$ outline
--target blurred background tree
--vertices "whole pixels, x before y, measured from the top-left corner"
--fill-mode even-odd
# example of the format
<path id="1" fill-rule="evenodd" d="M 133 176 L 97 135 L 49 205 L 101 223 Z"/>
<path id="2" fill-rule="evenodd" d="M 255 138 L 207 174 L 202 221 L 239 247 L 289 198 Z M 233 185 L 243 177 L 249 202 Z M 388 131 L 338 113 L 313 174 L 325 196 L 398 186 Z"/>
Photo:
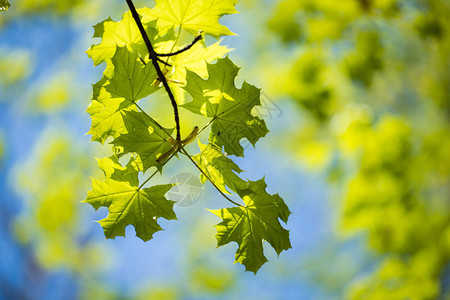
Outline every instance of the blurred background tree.
<path id="1" fill-rule="evenodd" d="M 274 89 L 278 90 L 298 104 L 303 119 L 297 128 L 288 132 L 284 139 L 286 149 L 313 168 L 319 168 L 329 176 L 330 183 L 336 188 L 336 199 L 341 207 L 340 222 L 342 232 L 363 231 L 371 248 L 378 254 L 379 264 L 364 277 L 349 286 L 347 297 L 354 299 L 444 299 L 450 297 L 448 284 L 450 249 L 450 114 L 450 1 L 371 1 L 332 1 L 284 0 L 276 4 L 267 25 L 278 41 L 284 45 L 281 56 L 286 68 L 279 71 L 276 81 L 270 80 Z"/>
<path id="2" fill-rule="evenodd" d="M 282 195 L 293 212 L 289 224 L 293 248 L 279 258 L 272 252 L 266 253 L 270 262 L 255 276 L 243 272 L 243 268 L 230 264 L 235 248 L 215 249 L 213 225 L 218 221 L 202 208 L 220 208 L 219 196 L 208 186 L 196 204 L 188 208 L 178 208 L 179 224 L 163 223 L 164 231 L 148 244 L 137 241 L 131 229 L 126 238 L 106 241 L 89 207 L 80 204 L 97 170 L 94 156 L 103 157 L 102 150 L 84 135 L 91 121 L 84 112 L 90 98 L 91 84 L 99 79 L 101 70 L 95 70 L 84 52 L 93 43 L 91 26 L 110 16 L 117 21 L 127 9 L 124 1 L 38 1 L 16 0 L 7 12 L 0 12 L 0 144 L 0 172 L 1 208 L 0 251 L 5 261 L 0 268 L 0 298 L 11 299 L 280 299 L 450 299 L 450 293 L 450 59 L 450 3 L 445 0 L 260 0 L 243 0 L 236 8 L 243 14 L 225 17 L 223 23 L 241 36 L 230 37 L 221 42 L 236 50 L 229 54 L 242 68 L 239 78 L 245 78 L 264 89 L 263 106 L 258 112 L 266 118 L 271 134 L 254 149 L 247 148 L 249 156 L 243 164 L 251 180 L 265 173 L 269 186 Z M 181 172 L 198 173 L 187 166 L 179 169 L 171 168 L 164 176 L 168 179 Z M 164 117 L 173 118 L 157 100 L 148 105 Z M 153 6 L 153 1 L 136 1 L 136 6 Z M 192 128 L 193 120 L 183 119 L 185 128 Z"/>

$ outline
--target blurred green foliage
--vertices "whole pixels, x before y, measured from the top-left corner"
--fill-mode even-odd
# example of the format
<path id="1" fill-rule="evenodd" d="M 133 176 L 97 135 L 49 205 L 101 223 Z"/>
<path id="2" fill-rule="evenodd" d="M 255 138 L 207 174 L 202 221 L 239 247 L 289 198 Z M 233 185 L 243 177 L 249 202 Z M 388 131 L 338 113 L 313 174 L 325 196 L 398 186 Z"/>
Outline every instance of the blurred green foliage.
<path id="1" fill-rule="evenodd" d="M 277 87 L 299 105 L 305 120 L 297 131 L 288 131 L 293 137 L 287 147 L 308 166 L 324 170 L 335 185 L 342 205 L 341 223 L 343 232 L 366 231 L 370 247 L 381 256 L 381 264 L 366 278 L 354 281 L 347 291 L 350 299 L 433 299 L 450 295 L 443 295 L 442 275 L 450 260 L 450 113 L 450 2 L 434 0 L 410 1 L 307 1 L 284 0 L 279 2 L 268 23 L 270 29 L 288 49 L 296 48 L 299 55 L 284 63 L 290 65 L 282 76 L 287 79 Z"/>
<path id="2" fill-rule="evenodd" d="M 0 48 L 0 74 L 2 74 L 0 77 L 0 88 L 10 88 L 15 85 L 27 78 L 31 74 L 32 68 L 31 53 L 24 49 L 16 49 Z"/>
<path id="3" fill-rule="evenodd" d="M 1 131 L 0 134 L 0 170 L 2 166 L 2 160 L 5 153 L 5 149 L 3 135 Z"/>
<path id="4" fill-rule="evenodd" d="M 20 242 L 30 245 L 35 249 L 36 257 L 39 263 L 46 268 L 57 269 L 64 267 L 74 272 L 85 272 L 87 268 L 95 270 L 101 266 L 103 262 L 101 258 L 102 252 L 100 246 L 88 238 L 89 234 L 80 224 L 83 220 L 81 215 L 79 201 L 84 195 L 83 187 L 90 183 L 85 176 L 93 170 L 90 159 L 81 148 L 73 147 L 74 141 L 66 138 L 62 132 L 53 134 L 49 131 L 43 134 L 39 143 L 26 161 L 16 167 L 16 175 L 17 179 L 16 190 L 26 201 L 27 209 L 16 220 L 14 227 L 15 234 Z M 80 243 L 80 239 L 85 241 Z"/>

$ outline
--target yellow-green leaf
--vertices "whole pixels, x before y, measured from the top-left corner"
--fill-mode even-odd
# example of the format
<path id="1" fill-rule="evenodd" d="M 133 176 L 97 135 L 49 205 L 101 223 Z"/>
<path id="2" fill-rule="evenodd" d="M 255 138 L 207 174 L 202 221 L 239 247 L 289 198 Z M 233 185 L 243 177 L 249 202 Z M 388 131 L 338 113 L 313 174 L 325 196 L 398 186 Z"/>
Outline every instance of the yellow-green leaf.
<path id="1" fill-rule="evenodd" d="M 92 205 L 96 210 L 101 207 L 107 207 L 109 212 L 107 217 L 99 221 L 104 230 L 105 237 L 113 239 L 117 236 L 125 236 L 125 228 L 129 225 L 133 225 L 136 231 L 136 235 L 144 241 L 152 239 L 154 233 L 162 229 L 157 222 L 157 218 L 162 217 L 169 220 L 175 220 L 176 216 L 173 210 L 174 201 L 167 200 L 164 195 L 173 187 L 173 184 L 168 184 L 153 186 L 149 188 L 139 188 L 138 173 L 134 168 L 131 161 L 126 168 L 121 166 L 116 157 L 100 160 L 99 165 L 105 171 L 105 181 L 100 181 L 93 178 L 93 186 L 92 190 L 88 192 L 87 198 L 83 201 Z"/>
<path id="2" fill-rule="evenodd" d="M 207 64 L 219 58 L 221 58 L 231 50 L 226 47 L 221 45 L 219 41 L 207 47 L 206 47 L 199 43 L 195 44 L 192 48 L 187 51 L 171 57 L 170 63 L 173 67 L 172 72 L 166 77 L 170 80 L 169 84 L 179 104 L 185 103 L 184 91 L 182 88 L 186 83 L 186 69 L 190 70 L 202 77 L 208 77 Z"/>
<path id="3" fill-rule="evenodd" d="M 156 4 L 153 9 L 145 11 L 143 21 L 149 18 L 158 19 L 158 26 L 162 31 L 164 28 L 179 27 L 195 35 L 200 30 L 217 38 L 223 35 L 229 35 L 233 34 L 227 27 L 219 23 L 219 18 L 224 15 L 237 13 L 234 7 L 238 0 L 179 0 L 175 1 L 163 0 L 156 0 Z"/>
<path id="4" fill-rule="evenodd" d="M 157 76 L 154 67 L 150 64 L 145 65 L 139 61 L 136 53 L 128 51 L 127 47 L 118 47 L 114 55 L 111 60 L 111 63 L 114 67 L 110 79 L 105 76 L 94 86 L 93 100 L 86 111 L 91 115 L 92 121 L 91 130 L 87 133 L 92 134 L 92 140 L 103 142 L 110 136 L 115 138 L 126 131 L 122 113 L 124 111 L 137 110 L 135 103 L 139 100 L 154 92 L 159 88 L 151 85 Z"/>
<path id="5" fill-rule="evenodd" d="M 251 113 L 253 107 L 260 105 L 260 90 L 254 86 L 244 82 L 241 89 L 237 89 L 234 82 L 239 70 L 231 61 L 228 57 L 218 60 L 216 64 L 207 64 L 209 77 L 206 81 L 192 71 L 188 70 L 186 78 L 187 83 L 184 89 L 192 96 L 193 101 L 183 105 L 183 107 L 195 113 L 199 114 L 212 118 L 211 130 L 208 141 L 222 147 L 223 145 L 226 153 L 238 156 L 243 156 L 244 152 L 244 148 L 239 143 L 242 138 L 246 138 L 253 146 L 262 137 L 266 135 L 268 131 L 264 121 Z"/>
<path id="6" fill-rule="evenodd" d="M 135 162 L 137 165 L 139 170 L 144 172 L 151 167 L 155 166 L 160 171 L 163 165 L 155 160 L 162 154 L 166 152 L 172 148 L 172 146 L 168 141 L 169 136 L 173 131 L 173 129 L 161 129 L 155 122 L 142 112 L 130 111 L 123 111 L 122 114 L 127 133 L 126 134 L 122 134 L 113 141 L 114 146 L 123 148 L 123 153 L 136 153 L 136 158 Z"/>
<path id="7" fill-rule="evenodd" d="M 243 172 L 231 159 L 224 155 L 220 148 L 212 144 L 203 145 L 199 140 L 200 153 L 192 157 L 200 167 L 223 193 L 229 193 L 226 188 L 227 185 L 231 190 L 235 192 L 239 189 L 244 189 L 248 186 L 247 182 L 240 178 L 236 173 Z M 203 183 L 208 179 L 202 174 L 200 176 Z"/>
<path id="8" fill-rule="evenodd" d="M 109 18 L 94 26 L 94 33 L 93 37 L 102 38 L 102 40 L 99 44 L 91 46 L 86 52 L 89 57 L 93 60 L 95 66 L 112 58 L 116 50 L 116 47 L 126 47 L 131 51 L 138 53 L 143 58 L 148 55 L 148 50 L 140 33 L 135 21 L 130 12 L 126 12 L 123 16 L 122 20 L 116 22 Z M 142 23 L 156 51 L 160 47 L 173 40 L 173 32 L 170 32 L 163 37 L 158 36 L 158 31 L 156 28 L 156 20 L 148 18 L 148 22 Z M 138 13 L 142 13 L 144 10 L 138 10 Z"/>
<path id="9" fill-rule="evenodd" d="M 268 241 L 278 254 L 292 247 L 289 238 L 289 231 L 283 228 L 278 219 L 280 219 L 286 223 L 291 213 L 281 197 L 277 194 L 273 195 L 268 194 L 265 190 L 267 186 L 264 179 L 256 181 L 249 181 L 248 189 L 238 190 L 239 195 L 243 200 L 246 206 L 234 207 L 210 211 L 219 217 L 224 221 L 215 226 L 217 230 L 216 238 L 218 247 L 235 241 L 239 246 L 235 256 L 235 262 L 239 262 L 245 266 L 247 271 L 251 271 L 256 273 L 259 269 L 267 260 L 263 252 L 263 240 Z"/>

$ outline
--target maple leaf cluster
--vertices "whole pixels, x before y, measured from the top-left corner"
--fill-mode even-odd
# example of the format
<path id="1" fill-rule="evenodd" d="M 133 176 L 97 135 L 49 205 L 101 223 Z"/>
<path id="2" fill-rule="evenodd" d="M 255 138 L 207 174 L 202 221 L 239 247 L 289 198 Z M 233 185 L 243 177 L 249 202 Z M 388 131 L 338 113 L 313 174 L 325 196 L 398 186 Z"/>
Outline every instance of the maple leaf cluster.
<path id="1" fill-rule="evenodd" d="M 94 37 L 101 38 L 101 42 L 90 47 L 87 53 L 96 66 L 106 62 L 106 68 L 100 81 L 93 85 L 93 98 L 87 110 L 92 120 L 90 131 L 93 140 L 103 143 L 111 137 L 115 154 L 97 161 L 105 176 L 103 180 L 93 179 L 93 187 L 84 201 L 96 208 L 107 207 L 109 212 L 107 217 L 100 221 L 107 239 L 125 235 L 125 228 L 129 225 L 134 226 L 137 236 L 145 241 L 152 239 L 154 233 L 162 229 L 158 223 L 158 217 L 175 221 L 174 202 L 164 196 L 174 184 L 164 184 L 147 187 L 147 183 L 157 172 L 161 172 L 166 162 L 179 153 L 188 157 L 199 169 L 202 182 L 210 181 L 222 195 L 234 203 L 235 207 L 211 211 L 223 220 L 216 226 L 218 247 L 234 241 L 238 244 L 235 260 L 244 265 L 248 271 L 256 272 L 267 260 L 263 252 L 263 240 L 268 241 L 278 254 L 290 248 L 289 231 L 281 226 L 279 220 L 287 222 L 290 211 L 280 196 L 267 194 L 264 178 L 256 181 L 244 180 L 239 175 L 242 171 L 229 156 L 244 156 L 244 149 L 240 144 L 241 139 L 246 139 L 253 145 L 269 132 L 263 119 L 252 114 L 252 109 L 260 105 L 260 89 L 245 82 L 238 89 L 234 82 L 239 70 L 228 57 L 224 57 L 229 50 L 218 42 L 208 45 L 204 42 L 192 44 L 183 51 L 183 45 L 178 45 L 179 35 L 183 31 L 196 36 L 199 31 L 214 38 L 234 34 L 218 21 L 221 16 L 235 13 L 236 0 L 216 1 L 171 1 L 157 0 L 154 9 L 144 8 L 136 10 L 140 20 L 136 20 L 131 12 L 126 12 L 121 20 L 116 22 L 109 18 L 94 26 Z M 138 103 L 160 89 L 162 80 L 168 84 L 181 108 L 205 117 L 209 120 L 200 130 L 198 126 L 186 139 L 175 140 L 172 136 L 174 129 L 161 125 L 147 112 Z M 156 54 L 180 52 L 175 55 L 168 55 L 157 61 L 165 79 L 159 76 L 142 33 L 136 22 L 140 22 Z M 190 156 L 183 147 L 209 128 L 208 144 L 199 143 L 200 153 Z M 139 182 L 140 175 L 152 168 L 157 169 L 146 181 Z M 233 194 L 242 198 L 242 203 L 237 203 L 229 199 L 225 194 Z M 118 159 L 126 154 L 133 154 L 124 167 Z M 186 102 L 186 93 L 191 100 Z"/>

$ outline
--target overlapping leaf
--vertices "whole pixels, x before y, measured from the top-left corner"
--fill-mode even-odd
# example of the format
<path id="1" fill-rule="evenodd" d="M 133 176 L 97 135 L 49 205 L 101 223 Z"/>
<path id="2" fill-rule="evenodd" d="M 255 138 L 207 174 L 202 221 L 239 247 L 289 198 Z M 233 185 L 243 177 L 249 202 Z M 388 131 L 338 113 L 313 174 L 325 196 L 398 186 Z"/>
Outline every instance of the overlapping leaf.
<path id="1" fill-rule="evenodd" d="M 99 161 L 99 165 L 105 173 L 105 181 L 100 181 L 93 178 L 93 188 L 88 193 L 87 198 L 83 201 L 92 205 L 96 210 L 101 207 L 108 207 L 109 212 L 107 217 L 99 222 L 104 230 L 105 237 L 113 239 L 117 236 L 125 236 L 125 229 L 129 224 L 134 226 L 138 237 L 145 241 L 152 239 L 154 233 L 162 229 L 157 222 L 157 218 L 162 217 L 169 220 L 175 220 L 176 216 L 173 210 L 174 201 L 167 200 L 164 195 L 169 191 L 173 184 L 160 185 L 139 189 L 138 172 L 130 161 L 126 168 L 121 166 L 115 157 L 110 158 L 105 158 Z"/>
<path id="2" fill-rule="evenodd" d="M 238 69 L 227 56 L 226 58 L 218 60 L 216 64 L 208 64 L 207 66 L 209 77 L 206 81 L 193 72 L 188 70 L 186 78 L 187 82 L 185 89 L 192 97 L 193 101 L 185 104 L 183 107 L 195 113 L 200 114 L 213 119 L 209 140 L 220 147 L 224 146 L 225 152 L 232 155 L 243 156 L 244 149 L 239 143 L 242 138 L 246 138 L 253 146 L 262 137 L 266 135 L 268 131 L 264 121 L 251 113 L 253 107 L 260 105 L 260 90 L 244 81 L 241 90 L 235 87 L 234 80 L 238 73 Z"/>
<path id="3" fill-rule="evenodd" d="M 170 63 L 173 67 L 171 71 L 166 78 L 170 79 L 169 84 L 176 98 L 178 103 L 182 104 L 185 100 L 184 96 L 185 92 L 182 87 L 186 82 L 186 69 L 190 70 L 202 77 L 207 77 L 208 73 L 207 68 L 207 62 L 211 62 L 222 57 L 230 51 L 227 47 L 220 45 L 220 41 L 206 47 L 200 43 L 195 44 L 190 50 L 170 58 Z"/>
<path id="4" fill-rule="evenodd" d="M 123 111 L 122 116 L 127 130 L 127 134 L 122 134 L 113 141 L 114 146 L 123 148 L 123 153 L 135 152 L 137 155 L 135 162 L 138 169 L 139 170 L 144 172 L 151 167 L 154 166 L 161 170 L 162 165 L 156 161 L 159 156 L 173 147 L 168 141 L 169 136 L 173 131 L 173 129 L 161 129 L 155 122 L 142 112 L 130 111 Z"/>
<path id="5" fill-rule="evenodd" d="M 92 116 L 91 139 L 102 143 L 112 135 L 116 156 L 99 160 L 99 165 L 105 174 L 105 181 L 93 180 L 93 187 L 84 202 L 90 203 L 94 208 L 108 207 L 109 215 L 100 221 L 107 239 L 125 235 L 125 226 L 134 225 L 137 236 L 146 241 L 152 238 L 154 233 L 162 229 L 157 222 L 157 218 L 176 219 L 173 209 L 174 202 L 166 199 L 165 194 L 174 185 L 168 184 L 144 188 L 139 187 L 138 174 L 154 166 L 161 172 L 163 166 L 156 159 L 176 148 L 169 142 L 173 129 L 164 128 L 138 106 L 136 102 L 156 91 L 162 78 L 158 78 L 153 65 L 149 61 L 147 49 L 131 14 L 126 12 L 119 23 L 108 19 L 96 25 L 94 36 L 102 38 L 101 43 L 90 48 L 87 52 L 96 65 L 106 61 L 107 65 L 103 78 L 93 86 L 93 100 L 87 111 Z M 246 205 L 212 211 L 224 220 L 216 226 L 218 247 L 235 240 L 239 245 L 235 260 L 245 265 L 247 270 L 256 272 L 267 260 L 263 252 L 263 240 L 267 240 L 278 253 L 291 247 L 289 239 L 289 232 L 280 225 L 278 218 L 286 222 L 290 213 L 286 205 L 278 195 L 270 195 L 265 191 L 266 185 L 263 179 L 254 182 L 241 179 L 238 175 L 242 171 L 223 151 L 233 155 L 243 156 L 243 149 L 239 142 L 245 138 L 253 145 L 268 132 L 264 121 L 252 114 L 252 110 L 260 104 L 260 90 L 245 82 L 238 90 L 234 82 L 239 70 L 228 58 L 219 58 L 230 51 L 218 42 L 208 47 L 201 43 L 194 44 L 189 50 L 167 58 L 169 65 L 161 63 L 162 71 L 178 101 L 184 104 L 184 89 L 192 96 L 192 101 L 183 105 L 186 109 L 210 118 L 211 129 L 207 146 L 199 143 L 201 152 L 192 158 L 204 172 L 201 176 L 203 183 L 209 178 L 222 193 L 236 192 L 243 200 Z M 174 28 L 184 29 L 193 34 L 199 30 L 216 37 L 232 33 L 217 21 L 222 15 L 235 13 L 235 0 L 210 1 L 202 0 L 183 0 L 172 2 L 165 0 L 157 0 L 155 9 L 139 9 L 143 24 L 157 53 L 168 53 L 183 48 L 177 44 Z M 123 167 L 118 161 L 118 157 L 126 153 L 133 154 L 127 166 Z M 195 138 L 193 134 L 180 142 L 185 143 Z M 217 58 L 217 63 L 209 64 Z"/>
<path id="6" fill-rule="evenodd" d="M 176 1 L 162 0 L 156 0 L 156 4 L 154 8 L 143 13 L 143 20 L 152 19 L 158 19 L 158 27 L 162 29 L 174 27 L 180 27 L 190 32 L 195 35 L 200 30 L 217 38 L 223 35 L 229 35 L 233 33 L 225 26 L 219 23 L 219 18 L 224 15 L 237 13 L 234 7 L 238 0 L 180 0 Z"/>
<path id="7" fill-rule="evenodd" d="M 86 52 L 93 61 L 95 66 L 112 58 L 116 50 L 116 47 L 126 47 L 131 51 L 139 54 L 143 58 L 148 55 L 148 51 L 134 19 L 133 18 L 130 12 L 126 12 L 123 16 L 122 20 L 116 22 L 109 18 L 94 26 L 94 37 L 102 38 L 101 43 L 91 46 Z M 173 31 L 169 31 L 165 36 L 159 36 L 156 27 L 156 20 L 148 18 L 148 22 L 142 23 L 148 35 L 150 40 L 156 49 L 163 47 L 168 43 L 172 44 L 174 38 Z M 140 9 L 137 13 L 142 13 L 144 9 Z"/>
<path id="8" fill-rule="evenodd" d="M 251 271 L 256 273 L 259 269 L 267 260 L 263 252 L 263 241 L 267 240 L 279 255 L 284 250 L 291 248 L 289 237 L 289 231 L 283 228 L 278 220 L 279 218 L 286 223 L 291 212 L 278 194 L 272 195 L 268 194 L 265 190 L 267 186 L 264 179 L 257 181 L 249 181 L 248 189 L 238 190 L 238 195 L 243 199 L 245 206 L 221 209 L 210 211 L 224 220 L 215 226 L 217 230 L 217 247 L 222 246 L 231 242 L 236 242 L 239 246 L 235 256 L 235 262 L 239 262 L 245 266 L 247 271 Z"/>
<path id="9" fill-rule="evenodd" d="M 147 96 L 156 91 L 158 87 L 152 85 L 157 76 L 154 68 L 151 64 L 143 65 L 138 59 L 138 54 L 131 52 L 125 47 L 118 47 L 110 62 L 114 65 L 111 78 L 104 76 L 93 88 L 93 99 L 87 111 L 91 116 L 92 120 L 91 130 L 87 133 L 92 134 L 92 140 L 103 142 L 110 136 L 117 137 L 121 134 L 126 132 L 126 128 L 123 119 L 123 111 L 136 110 L 135 102 Z"/>
<path id="10" fill-rule="evenodd" d="M 199 141 L 199 147 L 201 152 L 193 157 L 202 170 L 207 174 L 209 178 L 213 180 L 217 187 L 224 193 L 229 193 L 226 188 L 227 185 L 231 190 L 235 192 L 239 189 L 245 189 L 248 184 L 235 173 L 243 172 L 230 158 L 226 157 L 218 147 L 212 144 L 203 145 Z M 207 178 L 202 174 L 200 175 L 202 183 L 206 182 Z"/>

